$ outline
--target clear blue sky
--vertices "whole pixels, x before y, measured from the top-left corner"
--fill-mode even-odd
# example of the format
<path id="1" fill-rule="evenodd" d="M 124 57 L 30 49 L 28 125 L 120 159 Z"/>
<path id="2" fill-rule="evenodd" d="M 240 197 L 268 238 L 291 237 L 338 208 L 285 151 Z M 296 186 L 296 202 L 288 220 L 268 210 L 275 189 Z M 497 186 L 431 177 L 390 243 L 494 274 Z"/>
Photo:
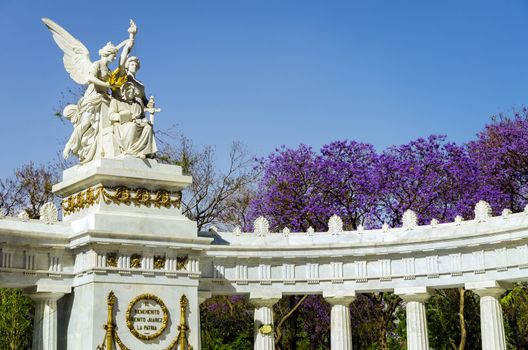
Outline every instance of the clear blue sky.
<path id="1" fill-rule="evenodd" d="M 163 111 L 157 117 L 157 129 L 165 129 L 175 124 L 197 145 L 214 144 L 222 163 L 233 139 L 245 142 L 253 153 L 264 156 L 282 144 L 293 147 L 303 142 L 317 147 L 334 140 L 349 138 L 372 143 L 379 149 L 433 133 L 447 134 L 450 140 L 462 142 L 472 139 L 492 115 L 525 105 L 528 97 L 528 1 L 445 1 L 311 1 L 307 0 L 221 1 L 44 1 L 0 0 L 0 44 L 2 124 L 0 177 L 8 176 L 14 168 L 32 160 L 44 162 L 53 160 L 72 130 L 71 125 L 62 123 L 52 115 L 63 93 L 74 86 L 62 65 L 62 54 L 39 18 L 50 17 L 87 45 L 95 60 L 99 48 L 109 41 L 116 43 L 126 38 L 129 18 L 134 18 L 139 28 L 134 54 L 140 57 L 143 64 L 138 75 Z"/>

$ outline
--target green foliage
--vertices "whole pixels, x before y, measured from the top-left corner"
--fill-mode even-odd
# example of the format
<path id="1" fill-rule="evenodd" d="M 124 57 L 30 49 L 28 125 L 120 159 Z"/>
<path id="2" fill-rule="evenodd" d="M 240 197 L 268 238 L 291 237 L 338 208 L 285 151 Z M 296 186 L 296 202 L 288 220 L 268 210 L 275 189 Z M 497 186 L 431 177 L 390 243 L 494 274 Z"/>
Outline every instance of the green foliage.
<path id="1" fill-rule="evenodd" d="M 0 289 L 0 349 L 18 350 L 28 348 L 31 344 L 33 320 L 31 316 L 33 313 L 33 305 L 30 298 L 23 295 L 21 291 L 16 289 Z"/>
<path id="2" fill-rule="evenodd" d="M 251 349 L 253 346 L 251 341 L 244 335 L 238 335 L 233 339 L 227 340 L 220 334 L 216 334 L 216 336 L 212 337 L 207 344 L 206 344 L 201 347 L 205 350 L 207 349 L 216 350 L 242 350 Z M 228 341 L 228 343 L 224 343 L 224 341 Z"/>
<path id="3" fill-rule="evenodd" d="M 431 347 L 435 349 L 458 349 L 461 337 L 461 331 L 459 315 L 460 307 L 460 295 L 458 289 L 446 289 L 439 290 L 426 302 L 429 340 Z M 464 304 L 464 316 L 467 335 L 465 349 L 479 349 L 481 346 L 480 331 L 480 313 L 479 300 L 478 296 L 469 291 L 465 291 Z"/>
<path id="4" fill-rule="evenodd" d="M 393 350 L 403 350 L 407 349 L 406 340 L 406 311 L 404 307 L 400 304 L 394 313 L 395 318 L 393 321 L 394 329 L 392 334 L 388 337 L 387 341 L 388 349 Z"/>
<path id="5" fill-rule="evenodd" d="M 298 338 L 296 342 L 297 348 L 300 349 L 310 349 L 311 343 L 310 344 L 310 339 L 308 333 L 304 331 L 300 331 L 298 334 Z"/>
<path id="6" fill-rule="evenodd" d="M 287 295 L 280 299 L 273 307 L 274 318 L 275 338 L 276 350 L 282 350 L 313 349 L 314 341 L 311 341 L 309 334 L 315 334 L 314 330 L 310 328 L 306 322 L 300 322 L 307 318 L 306 311 L 313 311 L 312 307 L 307 309 L 303 307 L 306 303 L 307 296 L 299 296 Z M 309 317 L 318 319 L 316 315 L 311 314 Z"/>
<path id="7" fill-rule="evenodd" d="M 527 282 L 516 286 L 503 297 L 501 301 L 505 323 L 505 330 L 508 340 L 508 347 L 512 349 L 524 349 L 528 348 L 528 287 Z"/>
<path id="8" fill-rule="evenodd" d="M 223 296 L 217 296 L 208 300 L 201 305 L 201 321 L 202 343 L 202 349 L 207 350 L 244 350 L 253 348 L 253 308 L 246 299 L 238 296 L 225 297 Z"/>

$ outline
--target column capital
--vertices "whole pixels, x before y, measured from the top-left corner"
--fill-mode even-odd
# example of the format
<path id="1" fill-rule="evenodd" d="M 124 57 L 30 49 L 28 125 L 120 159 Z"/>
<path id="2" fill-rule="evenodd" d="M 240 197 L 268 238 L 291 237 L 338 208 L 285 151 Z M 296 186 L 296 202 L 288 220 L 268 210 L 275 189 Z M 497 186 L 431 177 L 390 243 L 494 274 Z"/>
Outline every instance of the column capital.
<path id="1" fill-rule="evenodd" d="M 71 293 L 71 286 L 59 284 L 37 284 L 37 285 L 23 289 L 24 293 L 34 300 L 53 299 L 57 300 L 61 298 L 66 294 Z"/>
<path id="2" fill-rule="evenodd" d="M 339 290 L 335 291 L 333 290 L 331 291 L 323 291 L 323 297 L 329 304 L 334 305 L 343 305 L 347 306 L 351 304 L 356 298 L 356 290 L 350 290 L 349 291 L 343 290 Z"/>
<path id="3" fill-rule="evenodd" d="M 63 297 L 66 293 L 50 292 L 44 292 L 40 293 L 34 293 L 26 294 L 34 301 L 56 301 Z"/>
<path id="4" fill-rule="evenodd" d="M 465 288 L 472 291 L 481 297 L 489 296 L 497 298 L 501 295 L 508 289 L 512 287 L 511 283 L 495 281 L 493 280 L 490 281 L 469 282 L 465 284 Z"/>
<path id="5" fill-rule="evenodd" d="M 425 287 L 405 287 L 401 288 L 394 288 L 394 294 L 396 294 L 406 302 L 425 302 L 435 292 L 431 288 Z"/>
<path id="6" fill-rule="evenodd" d="M 271 307 L 275 304 L 281 299 L 282 295 L 281 291 L 273 290 L 262 290 L 264 291 L 251 292 L 249 298 L 250 302 L 258 307 Z"/>
<path id="7" fill-rule="evenodd" d="M 257 307 L 266 307 L 270 308 L 277 303 L 280 299 L 281 298 L 269 298 L 265 299 L 259 298 L 250 298 L 249 301 L 254 305 Z"/>

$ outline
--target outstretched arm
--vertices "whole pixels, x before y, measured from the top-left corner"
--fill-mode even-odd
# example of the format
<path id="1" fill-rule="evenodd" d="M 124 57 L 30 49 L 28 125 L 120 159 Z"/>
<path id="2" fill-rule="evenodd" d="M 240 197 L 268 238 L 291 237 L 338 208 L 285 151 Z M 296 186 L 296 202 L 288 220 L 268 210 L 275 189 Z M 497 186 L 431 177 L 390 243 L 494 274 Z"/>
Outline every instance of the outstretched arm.
<path id="1" fill-rule="evenodd" d="M 134 44 L 134 40 L 133 38 L 125 40 L 125 44 L 123 50 L 121 54 L 119 63 L 119 67 L 121 71 L 124 71 L 124 66 L 130 52 Z"/>
<path id="2" fill-rule="evenodd" d="M 135 34 L 137 33 L 137 28 L 135 22 L 132 20 L 130 20 L 130 26 L 128 30 L 129 34 L 129 39 L 128 39 L 124 41 L 119 45 L 124 45 L 123 51 L 122 51 L 119 63 L 119 67 L 121 71 L 124 71 L 124 65 L 129 54 L 133 47 Z M 118 49 L 120 48 L 118 45 Z"/>

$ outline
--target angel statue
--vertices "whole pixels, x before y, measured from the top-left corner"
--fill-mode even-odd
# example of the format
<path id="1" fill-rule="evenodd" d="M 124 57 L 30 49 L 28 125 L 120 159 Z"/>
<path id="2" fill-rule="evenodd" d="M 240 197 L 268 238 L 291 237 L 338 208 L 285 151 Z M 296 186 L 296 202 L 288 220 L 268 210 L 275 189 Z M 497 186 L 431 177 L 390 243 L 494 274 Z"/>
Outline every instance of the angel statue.
<path id="1" fill-rule="evenodd" d="M 133 59 L 137 66 L 139 60 L 135 57 L 129 57 L 130 52 L 134 45 L 134 40 L 137 30 L 135 23 L 130 19 L 129 37 L 116 46 L 109 42 L 99 50 L 100 59 L 91 63 L 88 49 L 81 42 L 52 20 L 46 18 L 41 19 L 51 32 L 55 41 L 64 54 L 63 61 L 66 70 L 75 82 L 82 85 L 87 85 L 86 91 L 76 104 L 72 104 L 65 107 L 63 115 L 73 123 L 74 129 L 62 153 L 65 158 L 69 157 L 70 153 L 78 157 L 81 164 L 88 162 L 96 158 L 107 157 L 116 157 L 123 154 L 122 149 L 116 146 L 116 138 L 113 134 L 115 120 L 111 120 L 109 108 L 113 100 L 122 99 L 122 88 L 129 78 L 139 87 L 135 90 L 144 95 L 144 90 L 130 73 L 128 66 L 135 66 L 129 59 Z M 122 49 L 118 67 L 112 71 L 109 66 L 116 58 L 120 49 Z M 147 127 L 145 132 L 150 132 L 152 135 L 143 135 L 143 140 L 153 140 L 153 133 L 152 128 Z M 140 154 L 131 154 L 135 156 L 151 155 L 150 151 L 142 149 Z M 156 146 L 149 143 L 150 150 L 155 152 Z M 153 108 L 146 108 L 146 111 L 154 112 Z M 143 115 L 143 110 L 137 115 Z M 136 144 L 135 149 L 139 149 Z"/>

